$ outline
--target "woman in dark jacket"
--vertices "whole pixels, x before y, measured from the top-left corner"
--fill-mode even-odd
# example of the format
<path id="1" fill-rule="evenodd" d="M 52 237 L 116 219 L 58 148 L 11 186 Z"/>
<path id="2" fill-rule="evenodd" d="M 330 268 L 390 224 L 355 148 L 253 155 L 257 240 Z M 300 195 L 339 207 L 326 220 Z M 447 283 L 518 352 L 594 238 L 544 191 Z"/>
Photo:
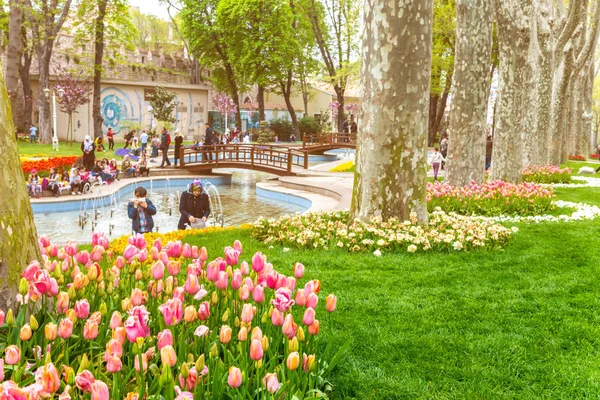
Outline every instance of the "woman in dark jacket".
<path id="1" fill-rule="evenodd" d="M 182 193 L 179 207 L 181 214 L 178 226 L 178 229 L 182 230 L 186 229 L 186 225 L 190 225 L 198 222 L 197 219 L 201 219 L 204 223 L 210 214 L 210 203 L 208 195 L 203 191 L 201 179 L 197 178 L 192 182 L 188 191 Z"/>
<path id="2" fill-rule="evenodd" d="M 179 131 L 176 131 L 175 144 L 174 164 L 174 166 L 177 166 L 180 155 L 180 151 L 183 141 L 183 137 Z"/>
<path id="3" fill-rule="evenodd" d="M 89 135 L 87 135 L 84 141 L 81 146 L 81 149 L 83 153 L 83 164 L 87 171 L 91 171 L 94 165 L 95 161 L 95 146 Z"/>
<path id="4" fill-rule="evenodd" d="M 156 208 L 150 200 L 145 198 L 147 193 L 146 189 L 142 187 L 137 187 L 134 193 L 135 197 L 128 205 L 128 215 L 131 220 L 132 218 L 132 229 L 136 234 L 150 232 L 154 229 L 154 224 L 152 216 L 156 214 L 157 212 Z"/>

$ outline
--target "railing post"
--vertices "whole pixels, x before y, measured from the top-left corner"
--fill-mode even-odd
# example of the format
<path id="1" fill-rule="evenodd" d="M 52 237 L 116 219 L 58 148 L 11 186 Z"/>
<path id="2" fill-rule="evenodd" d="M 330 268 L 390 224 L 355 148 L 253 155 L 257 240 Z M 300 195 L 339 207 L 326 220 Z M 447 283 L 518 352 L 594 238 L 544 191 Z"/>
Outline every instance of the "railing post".
<path id="1" fill-rule="evenodd" d="M 308 169 L 308 150 L 304 150 L 304 169 Z"/>
<path id="2" fill-rule="evenodd" d="M 307 135 L 305 134 L 303 134 L 302 139 L 302 143 L 303 141 L 302 147 L 303 149 L 306 148 L 306 143 Z"/>
<path id="3" fill-rule="evenodd" d="M 180 162 L 180 168 L 183 168 L 185 164 L 184 158 L 185 150 L 183 146 L 180 149 L 180 156 L 179 154 Z"/>
<path id="4" fill-rule="evenodd" d="M 287 157 L 287 170 L 291 175 L 292 169 L 292 153 L 291 149 L 288 149 Z"/>
<path id="5" fill-rule="evenodd" d="M 251 162 L 252 169 L 254 169 L 254 156 L 255 148 L 253 145 L 250 150 L 250 154 Z"/>
<path id="6" fill-rule="evenodd" d="M 219 163 L 219 145 L 216 145 L 215 148 L 215 161 L 217 167 Z"/>

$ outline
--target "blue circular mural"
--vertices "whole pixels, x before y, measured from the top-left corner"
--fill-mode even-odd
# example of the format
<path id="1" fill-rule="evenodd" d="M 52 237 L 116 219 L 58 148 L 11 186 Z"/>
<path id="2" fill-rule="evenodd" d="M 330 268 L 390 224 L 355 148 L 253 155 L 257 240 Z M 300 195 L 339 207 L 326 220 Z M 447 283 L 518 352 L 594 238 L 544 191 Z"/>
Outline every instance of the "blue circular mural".
<path id="1" fill-rule="evenodd" d="M 112 128 L 115 133 L 119 133 L 121 129 L 120 122 L 127 119 L 128 114 L 126 105 L 124 100 L 115 94 L 111 94 L 103 97 L 101 104 L 101 112 L 103 119 L 103 125 L 107 128 Z"/>

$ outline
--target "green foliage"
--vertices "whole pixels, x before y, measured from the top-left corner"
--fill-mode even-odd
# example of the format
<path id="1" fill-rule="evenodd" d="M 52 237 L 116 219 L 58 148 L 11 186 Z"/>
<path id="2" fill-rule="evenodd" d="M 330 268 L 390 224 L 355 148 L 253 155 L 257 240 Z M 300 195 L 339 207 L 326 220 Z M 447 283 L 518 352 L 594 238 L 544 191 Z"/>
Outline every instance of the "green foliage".
<path id="1" fill-rule="evenodd" d="M 270 128 L 269 130 L 269 125 L 267 121 L 261 121 L 258 135 L 257 142 L 262 144 L 266 143 L 271 142 L 274 140 L 275 134 Z"/>
<path id="2" fill-rule="evenodd" d="M 172 30 L 173 37 L 169 38 L 169 32 L 171 23 L 151 14 L 145 14 L 133 8 L 131 11 L 132 22 L 136 30 L 135 35 L 132 40 L 136 47 L 140 49 L 147 49 L 158 55 L 159 51 L 165 54 L 171 54 L 182 49 L 184 45 L 182 39 L 176 30 Z"/>
<path id="3" fill-rule="evenodd" d="M 455 0 L 434 0 L 434 7 L 433 33 L 432 54 L 431 85 L 430 93 L 439 95 L 443 92 L 446 85 L 446 79 L 451 79 L 454 68 L 454 57 L 456 21 L 456 9 Z"/>
<path id="4" fill-rule="evenodd" d="M 155 119 L 166 124 L 169 123 L 173 124 L 176 120 L 174 115 L 174 111 L 176 106 L 175 100 L 176 94 L 167 90 L 163 87 L 158 86 L 148 96 L 150 104 L 152 108 L 152 113 Z"/>
<path id="5" fill-rule="evenodd" d="M 323 130 L 321 125 L 319 121 L 313 117 L 309 116 L 305 116 L 299 120 L 299 130 L 302 135 L 307 134 L 314 134 L 321 133 Z"/>
<path id="6" fill-rule="evenodd" d="M 290 137 L 293 132 L 293 128 L 292 123 L 288 120 L 284 118 L 280 118 L 278 119 L 274 119 L 269 122 L 269 127 L 274 133 L 277 137 L 279 141 L 289 141 Z"/>

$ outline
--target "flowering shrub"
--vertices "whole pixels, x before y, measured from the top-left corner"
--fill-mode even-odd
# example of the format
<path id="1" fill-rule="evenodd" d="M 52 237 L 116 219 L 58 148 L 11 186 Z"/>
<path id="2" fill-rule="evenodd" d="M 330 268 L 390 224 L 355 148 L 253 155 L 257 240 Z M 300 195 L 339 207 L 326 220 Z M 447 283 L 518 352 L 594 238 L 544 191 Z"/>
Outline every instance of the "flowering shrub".
<path id="1" fill-rule="evenodd" d="M 584 156 L 580 155 L 569 155 L 568 158 L 569 160 L 578 161 L 586 161 L 586 158 Z"/>
<path id="2" fill-rule="evenodd" d="M 227 227 L 212 226 L 200 229 L 177 230 L 165 233 L 152 232 L 143 234 L 145 240 L 147 244 L 147 250 L 150 251 L 154 242 L 158 239 L 163 242 L 182 240 L 188 236 L 206 234 L 215 232 L 236 230 L 237 229 L 250 229 L 251 225 L 247 224 L 243 224 L 237 227 L 233 226 Z M 123 253 L 129 243 L 130 235 L 125 235 L 115 239 L 110 242 L 110 249 L 119 253 Z"/>
<path id="3" fill-rule="evenodd" d="M 595 153 L 593 154 L 592 154 L 588 157 L 593 159 L 597 159 L 599 158 L 599 154 Z"/>
<path id="4" fill-rule="evenodd" d="M 481 215 L 492 216 L 505 214 L 510 215 L 537 215 L 544 214 L 551 209 L 554 192 L 553 188 L 546 188 L 541 185 L 532 183 L 525 183 L 516 185 L 497 180 L 478 185 L 473 182 L 469 185 L 464 187 L 456 187 L 443 182 L 427 183 L 427 200 L 428 210 L 432 211 L 438 207 L 447 212 L 454 212 L 464 215 Z"/>
<path id="5" fill-rule="evenodd" d="M 571 183 L 571 173 L 573 171 L 569 168 L 562 168 L 549 165 L 543 166 L 528 166 L 523 171 L 523 181 L 527 182 L 542 183 Z"/>
<path id="6" fill-rule="evenodd" d="M 224 250 L 224 256 L 209 262 L 206 249 L 177 242 L 163 243 L 156 239 L 149 252 L 143 235 L 131 237 L 123 254 L 113 253 L 104 234 L 94 234 L 92 238 L 93 249 L 80 251 L 75 241 L 60 249 L 45 237 L 39 239 L 44 260 L 32 262 L 22 274 L 16 308 L 0 315 L 0 329 L 8 340 L 1 344 L 0 375 L 2 399 L 35 399 L 58 396 L 62 399 L 154 399 L 287 398 L 292 394 L 298 398 L 323 395 L 319 389 L 325 385 L 325 378 L 350 344 L 344 345 L 328 365 L 317 357 L 317 340 L 321 325 L 317 311 L 321 288 L 319 280 L 309 280 L 301 287 L 300 282 L 305 272 L 304 266 L 296 262 L 290 274 L 278 272 L 261 252 L 254 254 L 249 262 L 241 260 L 242 244 L 238 241 Z M 321 307 L 331 314 L 336 308 L 336 297 L 331 294 L 321 301 Z"/>
<path id="7" fill-rule="evenodd" d="M 355 170 L 355 164 L 354 160 L 351 160 L 340 164 L 335 167 L 332 168 L 328 171 L 333 172 L 354 172 Z"/>
<path id="8" fill-rule="evenodd" d="M 261 218 L 254 223 L 252 233 L 254 237 L 267 243 L 274 243 L 303 248 L 342 248 L 352 252 L 375 251 L 397 252 L 402 251 L 412 252 L 433 250 L 437 251 L 468 250 L 476 248 L 503 246 L 509 239 L 512 231 L 504 226 L 479 218 L 462 216 L 452 213 L 450 214 L 437 210 L 429 215 L 429 223 L 425 225 L 418 224 L 414 216 L 408 221 L 393 219 L 385 221 L 378 217 L 374 217 L 368 222 L 350 221 L 349 211 L 317 212 L 293 216 L 285 216 L 276 220 Z"/>
<path id="9" fill-rule="evenodd" d="M 76 156 L 62 156 L 58 157 L 52 157 L 44 159 L 34 160 L 21 160 L 22 168 L 23 172 L 28 175 L 32 169 L 38 170 L 38 173 L 45 172 L 49 171 L 51 167 L 56 167 L 61 171 L 65 168 L 70 167 L 74 164 L 77 158 Z"/>

